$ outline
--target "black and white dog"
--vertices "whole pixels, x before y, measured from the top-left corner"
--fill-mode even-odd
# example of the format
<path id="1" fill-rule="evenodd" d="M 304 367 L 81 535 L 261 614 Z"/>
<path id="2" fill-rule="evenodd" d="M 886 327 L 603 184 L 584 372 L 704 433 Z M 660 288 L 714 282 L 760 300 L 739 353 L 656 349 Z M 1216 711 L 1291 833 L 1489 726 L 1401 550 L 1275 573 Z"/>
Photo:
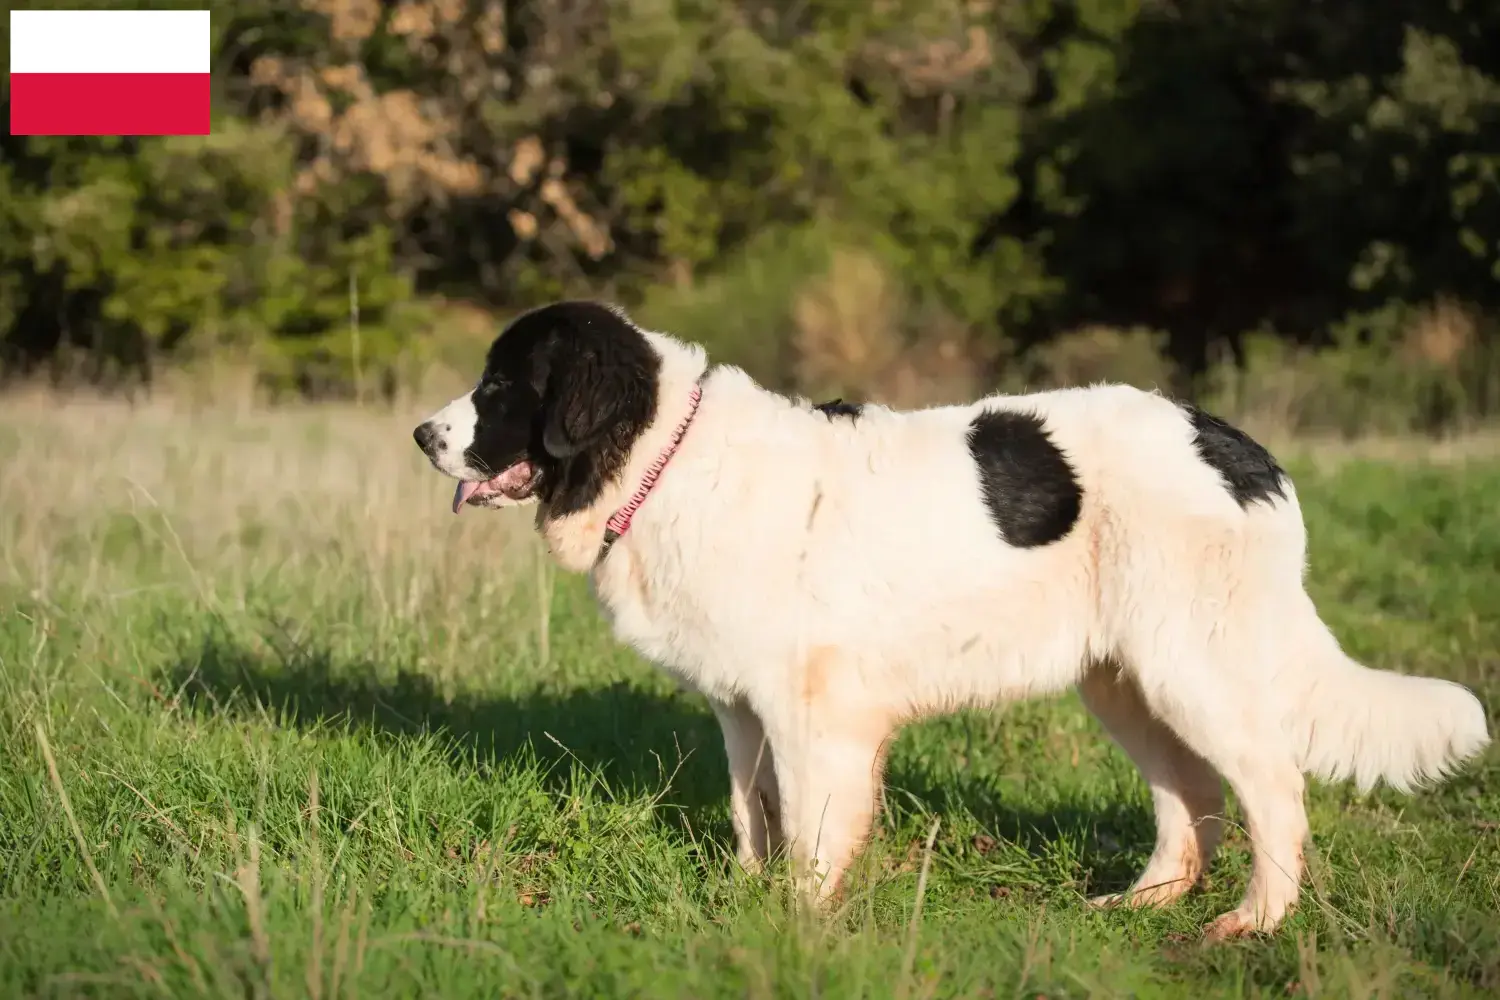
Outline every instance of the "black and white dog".
<path id="1" fill-rule="evenodd" d="M 587 573 L 617 636 L 706 695 L 724 729 L 739 859 L 752 868 L 784 844 L 812 898 L 828 899 L 871 827 L 886 744 L 907 719 L 1078 687 L 1088 707 L 1138 765 L 1153 793 L 1158 833 L 1154 854 L 1132 890 L 1098 903 L 1165 904 L 1189 890 L 1209 862 L 1219 836 L 1226 778 L 1245 811 L 1253 844 L 1253 872 L 1244 902 L 1209 926 L 1211 937 L 1272 929 L 1296 902 L 1303 868 L 1305 773 L 1405 788 L 1441 776 L 1488 744 L 1486 717 L 1474 695 L 1456 683 L 1368 669 L 1346 657 L 1304 591 L 1305 532 L 1293 484 L 1269 454 L 1243 433 L 1197 409 L 1128 387 L 1100 385 L 906 412 L 839 402 L 816 407 L 766 391 L 735 367 L 710 367 L 702 348 L 636 327 L 622 312 L 596 303 L 563 302 L 523 314 L 494 341 L 479 384 L 415 429 L 415 439 L 437 469 L 458 480 L 453 509 L 536 504 L 536 525 L 563 568 Z"/>

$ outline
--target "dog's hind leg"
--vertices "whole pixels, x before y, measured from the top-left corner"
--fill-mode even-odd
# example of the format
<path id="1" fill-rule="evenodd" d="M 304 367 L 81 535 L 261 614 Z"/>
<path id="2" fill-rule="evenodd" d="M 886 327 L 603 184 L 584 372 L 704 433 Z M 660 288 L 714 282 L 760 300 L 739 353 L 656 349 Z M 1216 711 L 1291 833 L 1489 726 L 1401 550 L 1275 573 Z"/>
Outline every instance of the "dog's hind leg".
<path id="1" fill-rule="evenodd" d="M 1276 682 L 1285 662 L 1297 656 L 1287 634 L 1290 596 L 1299 585 L 1300 553 L 1284 522 L 1293 512 L 1258 510 L 1247 516 L 1221 506 L 1207 513 L 1173 511 L 1165 519 L 1155 510 L 1133 510 L 1129 537 L 1110 538 L 1114 575 L 1101 587 L 1105 647 L 1116 653 L 1153 716 L 1230 784 L 1248 828 L 1253 865 L 1245 897 L 1236 909 L 1219 917 L 1206 929 L 1209 939 L 1273 930 L 1298 902 L 1308 827 L 1297 748 L 1285 724 L 1287 693 Z"/>
<path id="2" fill-rule="evenodd" d="M 1303 776 L 1276 707 L 1257 686 L 1252 657 L 1270 652 L 1253 646 L 1246 651 L 1221 638 L 1195 647 L 1192 640 L 1162 642 L 1154 652 L 1129 651 L 1128 655 L 1147 705 L 1188 747 L 1224 776 L 1233 789 L 1247 822 L 1252 846 L 1252 872 L 1246 895 L 1238 908 L 1217 918 L 1205 932 L 1212 939 L 1273 930 L 1297 903 L 1304 864 L 1304 844 L 1308 833 Z M 1172 630 L 1167 622 L 1156 636 Z"/>
<path id="3" fill-rule="evenodd" d="M 1091 898 L 1091 905 L 1161 906 L 1172 902 L 1191 889 L 1209 865 L 1221 834 L 1224 800 L 1222 780 L 1212 767 L 1184 744 L 1168 726 L 1153 716 L 1135 681 L 1119 671 L 1112 662 L 1095 665 L 1080 682 L 1079 691 L 1086 706 L 1139 768 L 1151 791 L 1157 831 L 1155 849 L 1143 872 L 1127 892 Z"/>

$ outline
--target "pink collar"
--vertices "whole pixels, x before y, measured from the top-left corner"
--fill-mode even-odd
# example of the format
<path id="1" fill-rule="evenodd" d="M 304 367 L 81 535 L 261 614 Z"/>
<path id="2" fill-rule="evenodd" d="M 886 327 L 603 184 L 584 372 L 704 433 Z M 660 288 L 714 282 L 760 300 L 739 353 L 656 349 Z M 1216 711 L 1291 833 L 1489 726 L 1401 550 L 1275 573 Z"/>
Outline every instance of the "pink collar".
<path id="1" fill-rule="evenodd" d="M 694 384 L 689 397 L 690 407 L 688 413 L 677 426 L 670 441 L 645 472 L 638 487 L 626 503 L 616 510 L 606 523 L 603 543 L 598 558 L 602 559 L 616 541 L 627 532 L 634 516 L 656 485 L 663 471 L 677 450 L 696 414 L 702 397 L 702 377 Z"/>

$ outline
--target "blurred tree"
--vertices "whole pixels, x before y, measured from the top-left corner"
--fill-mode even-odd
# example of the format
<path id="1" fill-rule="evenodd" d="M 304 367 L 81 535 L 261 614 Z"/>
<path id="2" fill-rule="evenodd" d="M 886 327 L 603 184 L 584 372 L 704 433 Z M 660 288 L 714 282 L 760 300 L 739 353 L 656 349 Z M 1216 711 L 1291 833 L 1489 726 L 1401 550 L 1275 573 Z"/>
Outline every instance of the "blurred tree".
<path id="1" fill-rule="evenodd" d="M 804 285 L 851 247 L 895 277 L 888 299 L 905 311 L 882 337 L 959 336 L 989 359 L 1089 324 L 1164 330 L 1175 367 L 1191 375 L 1251 329 L 1312 343 L 1388 327 L 1361 317 L 1446 296 L 1494 310 L 1500 263 L 1500 7 L 1477 0 L 1377 5 L 1344 0 L 584 0 L 249 0 L 215 9 L 215 135 L 171 140 L 0 139 L 0 360 L 13 372 L 81 355 L 95 377 L 227 347 L 250 352 L 275 382 L 317 393 L 347 390 L 355 352 L 387 381 L 432 339 L 425 299 L 436 294 L 511 309 L 563 294 L 600 294 L 669 315 L 770 381 L 795 381 L 794 316 Z M 359 340 L 352 336 L 351 290 L 359 308 Z"/>
<path id="2" fill-rule="evenodd" d="M 1045 77 L 1034 92 L 1021 173 L 1026 193 L 994 228 L 1031 234 L 1060 290 L 1028 337 L 1045 340 L 1056 327 L 1092 321 L 1169 330 L 1176 361 L 1201 370 L 1212 347 L 1268 325 L 1295 339 L 1328 341 L 1340 320 L 1396 302 L 1419 303 L 1449 294 L 1493 308 L 1497 304 L 1500 102 L 1500 7 L 1477 1 L 1376 5 L 1340 0 L 1307 3 L 1284 0 L 1097 0 L 1052 6 Z"/>

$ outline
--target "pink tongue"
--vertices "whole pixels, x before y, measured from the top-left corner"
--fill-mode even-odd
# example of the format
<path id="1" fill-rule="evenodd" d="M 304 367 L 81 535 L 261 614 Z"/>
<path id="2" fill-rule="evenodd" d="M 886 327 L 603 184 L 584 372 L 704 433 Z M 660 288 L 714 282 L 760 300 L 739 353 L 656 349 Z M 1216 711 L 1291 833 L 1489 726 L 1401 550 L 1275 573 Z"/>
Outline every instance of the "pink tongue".
<path id="1" fill-rule="evenodd" d="M 453 514 L 459 514 L 463 506 L 478 490 L 482 484 L 480 482 L 460 481 L 457 486 L 452 505 Z"/>
<path id="2" fill-rule="evenodd" d="M 460 481 L 455 490 L 452 507 L 454 513 L 458 515 L 467 501 L 482 491 L 489 493 L 499 492 L 514 498 L 530 484 L 535 471 L 530 462 L 523 460 L 512 465 L 490 480 L 481 482 Z"/>

